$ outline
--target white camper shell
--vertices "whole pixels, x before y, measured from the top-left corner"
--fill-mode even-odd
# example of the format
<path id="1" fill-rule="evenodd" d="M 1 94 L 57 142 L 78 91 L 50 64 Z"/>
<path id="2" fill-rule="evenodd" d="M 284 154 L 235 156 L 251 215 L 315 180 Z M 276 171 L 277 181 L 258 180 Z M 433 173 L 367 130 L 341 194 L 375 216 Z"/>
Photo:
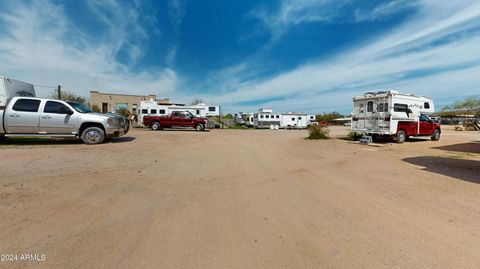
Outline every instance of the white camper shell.
<path id="1" fill-rule="evenodd" d="M 16 80 L 2 76 L 0 76 L 0 109 L 4 108 L 10 100 L 12 98 L 16 96 L 33 97 L 37 96 L 35 94 L 34 85 L 24 82 Z"/>
<path id="2" fill-rule="evenodd" d="M 351 130 L 354 132 L 361 132 L 369 134 L 388 135 L 393 135 L 397 133 L 398 122 L 418 122 L 421 114 L 428 114 L 434 112 L 434 104 L 431 98 L 413 95 L 414 94 L 403 94 L 392 89 L 387 91 L 373 92 L 368 92 L 361 96 L 357 96 L 353 98 L 353 106 Z"/>

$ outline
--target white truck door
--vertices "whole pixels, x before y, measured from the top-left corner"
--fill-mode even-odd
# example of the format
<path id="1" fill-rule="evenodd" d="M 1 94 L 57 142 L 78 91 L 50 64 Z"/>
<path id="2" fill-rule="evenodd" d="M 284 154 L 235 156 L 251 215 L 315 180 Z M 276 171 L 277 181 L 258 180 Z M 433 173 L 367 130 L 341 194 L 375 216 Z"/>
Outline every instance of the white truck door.
<path id="1" fill-rule="evenodd" d="M 58 134 L 72 134 L 74 131 L 76 119 L 76 114 L 69 115 L 67 112 L 72 110 L 66 106 L 66 105 L 60 102 L 52 101 L 47 101 L 40 116 L 40 126 L 39 128 L 41 133 Z"/>
<path id="2" fill-rule="evenodd" d="M 5 125 L 7 133 L 16 134 L 37 134 L 39 131 L 39 115 L 38 110 L 41 102 L 40 100 L 24 98 L 21 98 L 16 100 L 11 109 L 5 110 L 6 116 L 5 114 L 6 123 Z"/>

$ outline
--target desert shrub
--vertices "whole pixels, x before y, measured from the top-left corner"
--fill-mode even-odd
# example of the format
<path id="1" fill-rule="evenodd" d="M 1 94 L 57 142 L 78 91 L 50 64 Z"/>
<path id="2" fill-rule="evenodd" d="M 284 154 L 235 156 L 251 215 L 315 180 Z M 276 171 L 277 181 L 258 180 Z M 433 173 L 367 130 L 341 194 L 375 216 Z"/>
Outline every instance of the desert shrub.
<path id="1" fill-rule="evenodd" d="M 124 108 L 117 110 L 116 113 L 123 116 L 128 118 L 130 115 L 131 114 L 130 111 Z"/>
<path id="2" fill-rule="evenodd" d="M 346 135 L 353 140 L 355 140 L 356 137 L 358 139 L 362 137 L 363 133 L 359 132 L 348 131 L 350 132 Z"/>
<path id="3" fill-rule="evenodd" d="M 327 126 L 315 125 L 311 125 L 309 128 L 309 136 L 306 138 L 311 139 L 328 139 L 329 137 L 329 130 Z"/>
<path id="4" fill-rule="evenodd" d="M 98 105 L 95 104 L 91 106 L 91 109 L 95 112 L 100 112 L 100 109 Z"/>

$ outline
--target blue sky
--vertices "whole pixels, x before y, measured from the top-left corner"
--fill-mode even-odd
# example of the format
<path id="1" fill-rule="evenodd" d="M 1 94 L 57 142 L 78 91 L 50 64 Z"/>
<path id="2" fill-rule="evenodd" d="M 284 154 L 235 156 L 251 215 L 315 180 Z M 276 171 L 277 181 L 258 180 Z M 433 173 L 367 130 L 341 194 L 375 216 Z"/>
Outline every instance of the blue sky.
<path id="1" fill-rule="evenodd" d="M 206 0 L 123 1 L 105 0 L 66 1 L 53 0 L 20 1 L 6 1 L 0 7 L 0 74 L 41 85 L 60 85 L 87 97 L 90 90 L 136 94 L 156 93 L 158 97 L 169 97 L 175 102 L 188 102 L 195 98 L 202 98 L 209 103 L 221 105 L 226 112 L 255 111 L 260 107 L 268 107 L 278 111 L 293 111 L 315 113 L 334 111 L 350 113 L 351 97 L 370 90 L 396 89 L 434 98 L 438 108 L 468 96 L 480 96 L 480 2 L 463 0 L 453 1 L 423 0 L 360 1 L 344 0 L 244 0 L 240 1 Z M 50 88 L 37 88 L 39 95 L 48 96 Z"/>

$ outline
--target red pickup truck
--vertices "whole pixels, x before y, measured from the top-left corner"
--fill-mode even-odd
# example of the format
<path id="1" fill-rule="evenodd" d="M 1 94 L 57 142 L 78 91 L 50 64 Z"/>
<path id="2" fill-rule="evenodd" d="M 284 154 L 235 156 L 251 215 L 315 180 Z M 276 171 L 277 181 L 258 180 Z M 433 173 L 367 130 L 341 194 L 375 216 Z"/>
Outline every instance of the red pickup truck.
<path id="1" fill-rule="evenodd" d="M 204 118 L 195 117 L 193 114 L 187 111 L 174 111 L 168 116 L 144 116 L 143 121 L 145 126 L 150 126 L 151 129 L 155 131 L 160 130 L 164 128 L 193 128 L 197 131 L 204 131 L 208 126 L 208 120 Z"/>

